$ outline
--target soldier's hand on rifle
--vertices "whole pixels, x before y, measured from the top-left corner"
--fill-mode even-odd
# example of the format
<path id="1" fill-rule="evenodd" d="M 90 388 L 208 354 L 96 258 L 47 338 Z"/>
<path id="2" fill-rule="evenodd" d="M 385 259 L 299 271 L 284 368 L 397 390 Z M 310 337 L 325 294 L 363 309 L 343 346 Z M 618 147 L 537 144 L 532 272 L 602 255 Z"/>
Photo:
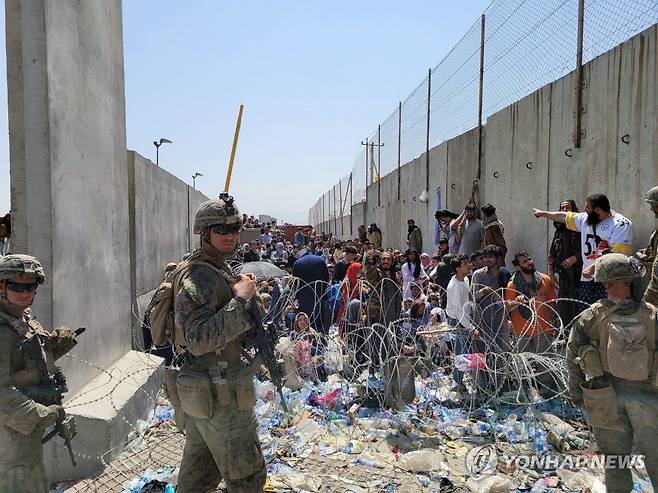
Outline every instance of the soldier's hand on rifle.
<path id="1" fill-rule="evenodd" d="M 256 293 L 256 284 L 255 277 L 251 274 L 237 274 L 237 281 L 232 287 L 234 295 L 249 301 Z"/>
<path id="2" fill-rule="evenodd" d="M 58 405 L 51 405 L 47 407 L 48 413 L 39 423 L 44 429 L 49 427 L 53 425 L 57 422 L 59 418 L 65 416 L 65 412 L 62 406 Z"/>

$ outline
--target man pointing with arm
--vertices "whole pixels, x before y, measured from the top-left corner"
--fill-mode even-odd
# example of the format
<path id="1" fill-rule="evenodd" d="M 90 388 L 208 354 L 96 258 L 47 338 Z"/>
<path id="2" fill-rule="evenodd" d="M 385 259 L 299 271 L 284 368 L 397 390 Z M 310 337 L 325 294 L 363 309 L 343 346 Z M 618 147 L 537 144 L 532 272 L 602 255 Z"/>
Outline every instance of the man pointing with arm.
<path id="1" fill-rule="evenodd" d="M 534 215 L 539 218 L 543 217 L 554 222 L 565 223 L 568 229 L 580 232 L 581 240 L 583 268 L 580 284 L 580 297 L 581 301 L 591 304 L 606 297 L 606 292 L 602 285 L 594 280 L 594 267 L 596 259 L 605 253 L 614 252 L 629 256 L 632 252 L 632 224 L 630 220 L 615 211 L 611 210 L 608 198 L 602 194 L 594 194 L 586 197 L 584 211 L 580 213 L 568 212 L 550 212 L 537 209 L 533 209 Z"/>

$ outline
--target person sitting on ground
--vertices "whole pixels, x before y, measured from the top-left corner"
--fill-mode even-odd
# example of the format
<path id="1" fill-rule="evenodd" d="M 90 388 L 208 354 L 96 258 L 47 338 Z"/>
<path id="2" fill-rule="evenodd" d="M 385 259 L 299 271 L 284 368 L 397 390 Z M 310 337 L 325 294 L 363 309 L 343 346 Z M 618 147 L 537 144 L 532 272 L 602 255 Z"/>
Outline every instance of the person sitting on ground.
<path id="1" fill-rule="evenodd" d="M 319 344 L 317 332 L 311 327 L 309 317 L 303 311 L 296 315 L 294 326 L 294 333 L 290 335 L 294 341 L 293 352 L 293 356 L 297 365 L 297 370 L 300 376 L 304 378 L 316 381 L 323 376 L 323 358 Z"/>
<path id="2" fill-rule="evenodd" d="M 285 266 L 288 261 L 288 253 L 285 249 L 285 245 L 281 242 L 277 242 L 275 251 L 271 255 L 270 259 L 275 265 L 280 266 Z"/>

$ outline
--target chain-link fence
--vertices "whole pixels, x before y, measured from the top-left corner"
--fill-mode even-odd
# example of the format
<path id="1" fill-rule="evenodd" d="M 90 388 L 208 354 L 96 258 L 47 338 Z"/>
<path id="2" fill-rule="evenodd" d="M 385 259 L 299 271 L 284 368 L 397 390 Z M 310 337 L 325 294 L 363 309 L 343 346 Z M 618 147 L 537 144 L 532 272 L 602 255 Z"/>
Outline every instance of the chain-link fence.
<path id="1" fill-rule="evenodd" d="M 426 150 L 476 127 L 491 115 L 547 84 L 562 77 L 578 67 L 578 51 L 582 48 L 582 64 L 589 61 L 658 22 L 658 0 L 494 0 L 484 13 L 467 31 L 461 39 L 417 87 L 393 111 L 359 147 L 357 156 L 347 179 L 351 186 L 350 193 L 339 208 L 334 205 L 334 195 L 340 192 L 338 184 L 322 196 L 310 210 L 309 219 L 316 226 L 337 218 L 336 214 L 350 215 L 352 205 L 367 199 L 367 185 L 423 154 Z M 579 42 L 579 17 L 582 17 L 582 47 Z M 345 177 L 342 181 L 343 194 L 345 189 Z"/>

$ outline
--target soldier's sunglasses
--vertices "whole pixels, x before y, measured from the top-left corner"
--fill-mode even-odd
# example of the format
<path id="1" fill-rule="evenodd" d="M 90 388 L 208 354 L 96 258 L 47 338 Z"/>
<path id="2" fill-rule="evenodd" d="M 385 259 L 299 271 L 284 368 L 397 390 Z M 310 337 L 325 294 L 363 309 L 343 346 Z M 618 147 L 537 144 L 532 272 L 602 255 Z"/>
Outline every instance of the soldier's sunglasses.
<path id="1" fill-rule="evenodd" d="M 242 228 L 241 224 L 237 223 L 232 224 L 221 224 L 212 226 L 211 229 L 214 233 L 222 235 L 232 234 L 236 234 L 240 232 Z"/>
<path id="2" fill-rule="evenodd" d="M 26 292 L 32 292 L 36 291 L 37 287 L 38 287 L 39 283 L 31 283 L 27 284 L 7 282 L 6 286 L 8 290 L 18 293 Z"/>

